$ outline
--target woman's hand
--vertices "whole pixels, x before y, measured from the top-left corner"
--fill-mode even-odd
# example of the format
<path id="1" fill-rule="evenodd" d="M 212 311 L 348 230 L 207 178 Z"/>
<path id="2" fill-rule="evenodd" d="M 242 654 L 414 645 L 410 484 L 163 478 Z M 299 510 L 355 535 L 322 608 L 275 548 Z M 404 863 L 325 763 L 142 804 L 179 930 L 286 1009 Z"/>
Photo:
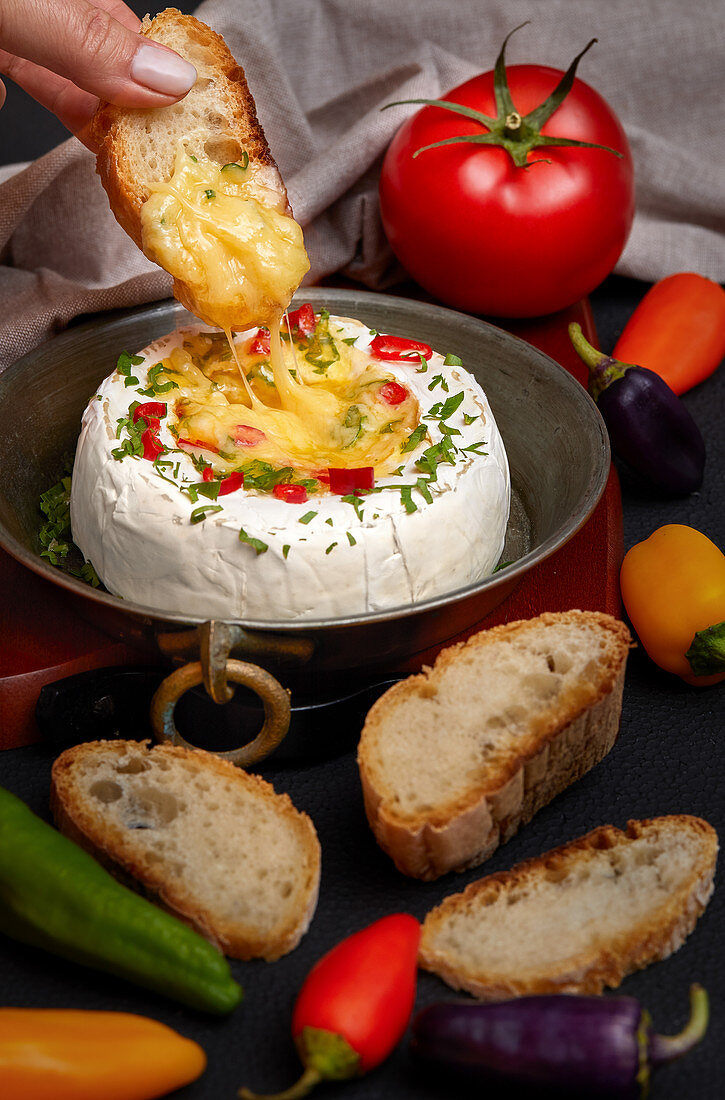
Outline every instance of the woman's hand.
<path id="1" fill-rule="evenodd" d="M 36 100 L 55 114 L 64 125 L 92 149 L 87 128 L 100 100 L 131 107 L 156 107 L 170 104 L 186 95 L 196 79 L 195 68 L 171 50 L 139 35 L 140 20 L 121 0 L 14 0 L 0 0 L 0 73 L 10 77 Z M 0 107 L 5 99 L 5 88 L 0 80 Z"/>

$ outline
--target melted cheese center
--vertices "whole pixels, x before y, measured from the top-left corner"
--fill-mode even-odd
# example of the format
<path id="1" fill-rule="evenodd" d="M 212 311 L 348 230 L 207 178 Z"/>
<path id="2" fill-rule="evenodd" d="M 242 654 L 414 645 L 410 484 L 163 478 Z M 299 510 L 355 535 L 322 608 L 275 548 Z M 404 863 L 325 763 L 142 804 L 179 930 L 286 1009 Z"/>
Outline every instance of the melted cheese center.
<path id="1" fill-rule="evenodd" d="M 309 266 L 300 226 L 289 216 L 284 198 L 261 183 L 259 166 L 250 163 L 246 168 L 236 164 L 221 167 L 205 157 L 194 158 L 182 147 L 178 148 L 171 180 L 150 186 L 151 195 L 141 208 L 143 252 L 174 276 L 177 296 L 201 319 L 224 330 L 244 330 L 254 324 L 274 324 L 282 315 Z"/>
<path id="2" fill-rule="evenodd" d="M 394 380 L 379 361 L 331 334 L 328 319 L 321 318 L 312 337 L 291 340 L 286 332 L 281 340 L 278 326 L 270 333 L 270 355 L 254 353 L 255 337 L 234 344 L 234 356 L 222 334 L 202 333 L 187 340 L 164 360 L 159 380 L 175 381 L 180 392 L 173 391 L 179 437 L 217 453 L 204 456 L 223 472 L 257 459 L 278 466 L 291 466 L 299 476 L 312 476 L 328 467 L 349 468 L 372 466 L 380 477 L 401 465 L 401 447 L 420 420 L 418 402 L 410 390 L 403 401 L 392 407 L 380 393 L 381 385 Z"/>

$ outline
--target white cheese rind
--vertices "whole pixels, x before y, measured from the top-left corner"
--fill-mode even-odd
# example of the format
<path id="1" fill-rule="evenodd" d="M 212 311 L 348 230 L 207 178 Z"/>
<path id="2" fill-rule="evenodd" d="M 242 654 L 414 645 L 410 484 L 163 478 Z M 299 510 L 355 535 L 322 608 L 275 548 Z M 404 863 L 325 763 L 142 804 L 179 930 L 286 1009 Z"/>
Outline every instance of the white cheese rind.
<path id="1" fill-rule="evenodd" d="M 464 401 L 446 422 L 462 434 L 453 437 L 458 451 L 455 465 L 440 464 L 430 489 L 432 504 L 413 488 L 416 511 L 408 512 L 398 486 L 414 484 L 422 474 L 414 464 L 425 449 L 442 438 L 438 419 L 425 420 L 431 437 L 402 457 L 403 477 L 383 477 L 375 483 L 384 490 L 362 498 L 362 519 L 351 505 L 332 493 L 317 494 L 297 505 L 254 491 L 241 490 L 218 499 L 224 509 L 193 525 L 189 516 L 200 504 L 162 478 L 149 460 L 128 456 L 119 461 L 110 454 L 118 445 L 116 426 L 146 384 L 148 369 L 184 338 L 179 331 L 143 351 L 144 362 L 133 369 L 140 385 L 128 387 L 116 371 L 104 381 L 84 413 L 72 479 L 71 521 L 74 540 L 110 592 L 148 608 L 192 617 L 279 621 L 339 618 L 404 606 L 451 591 L 490 574 L 501 554 L 509 512 L 510 478 L 503 442 L 483 391 L 472 376 L 434 352 L 425 373 L 408 364 L 384 363 L 384 368 L 417 396 L 423 418 L 432 406 L 464 390 Z M 360 323 L 331 317 L 336 334 L 339 327 L 363 349 L 370 345 L 369 329 Z M 199 475 L 187 454 L 178 454 L 178 481 L 199 482 Z M 239 539 L 240 528 L 269 547 L 263 554 Z M 159 437 L 170 448 L 176 444 L 163 420 Z M 435 375 L 443 375 L 449 389 L 428 388 Z M 486 453 L 462 451 L 484 439 Z M 307 525 L 299 521 L 310 510 L 318 513 Z M 478 418 L 466 425 L 464 414 Z"/>

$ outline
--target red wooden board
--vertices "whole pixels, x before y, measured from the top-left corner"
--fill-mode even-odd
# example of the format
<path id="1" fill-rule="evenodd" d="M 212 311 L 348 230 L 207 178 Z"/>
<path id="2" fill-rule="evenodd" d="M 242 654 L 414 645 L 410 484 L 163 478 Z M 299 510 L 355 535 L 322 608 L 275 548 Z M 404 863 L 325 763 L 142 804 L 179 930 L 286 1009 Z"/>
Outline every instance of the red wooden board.
<path id="1" fill-rule="evenodd" d="M 82 671 L 127 663 L 148 663 L 149 655 L 111 638 L 86 622 L 75 611 L 72 599 L 0 550 L 0 590 L 3 594 L 0 612 L 0 749 L 29 744 L 39 737 L 33 715 L 39 692 L 44 685 Z M 551 611 L 579 608 L 621 614 L 618 575 L 622 554 L 621 500 L 616 473 L 612 471 L 603 497 L 589 522 L 557 553 L 529 574 L 501 606 L 460 638 L 486 626 Z M 504 322 L 505 327 L 551 356 L 583 382 L 585 372 L 569 341 L 566 328 L 571 321 L 579 321 L 586 337 L 596 345 L 596 332 L 588 302 L 582 302 L 559 314 L 537 320 Z M 435 658 L 435 649 L 412 660 L 410 672 Z"/>

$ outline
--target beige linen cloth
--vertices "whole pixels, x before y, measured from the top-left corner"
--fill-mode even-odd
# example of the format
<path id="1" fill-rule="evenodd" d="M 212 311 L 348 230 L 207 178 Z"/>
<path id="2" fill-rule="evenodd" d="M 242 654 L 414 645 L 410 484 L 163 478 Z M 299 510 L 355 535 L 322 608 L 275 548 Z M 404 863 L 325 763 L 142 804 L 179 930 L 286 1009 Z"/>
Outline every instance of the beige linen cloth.
<path id="1" fill-rule="evenodd" d="M 725 281 L 725 111 L 723 107 L 725 24 L 720 0 L 371 0 L 205 0 L 196 13 L 222 34 L 245 70 L 270 146 L 285 179 L 294 213 L 303 226 L 311 263 L 308 284 L 339 271 L 373 288 L 388 287 L 403 276 L 384 238 L 378 212 L 377 181 L 383 154 L 396 129 L 416 107 L 397 107 L 381 113 L 380 107 L 394 99 L 439 98 L 460 82 L 492 67 L 504 36 L 518 24 L 531 20 L 509 43 L 508 63 L 536 62 L 564 69 L 592 36 L 599 40 L 583 60 L 578 74 L 603 95 L 623 121 L 633 150 L 637 183 L 637 215 L 617 272 L 650 281 L 686 269 Z M 170 278 L 143 256 L 115 222 L 94 169 L 94 157 L 72 138 L 31 165 L 0 169 L 0 369 L 56 332 L 78 314 L 162 299 L 170 294 Z"/>

